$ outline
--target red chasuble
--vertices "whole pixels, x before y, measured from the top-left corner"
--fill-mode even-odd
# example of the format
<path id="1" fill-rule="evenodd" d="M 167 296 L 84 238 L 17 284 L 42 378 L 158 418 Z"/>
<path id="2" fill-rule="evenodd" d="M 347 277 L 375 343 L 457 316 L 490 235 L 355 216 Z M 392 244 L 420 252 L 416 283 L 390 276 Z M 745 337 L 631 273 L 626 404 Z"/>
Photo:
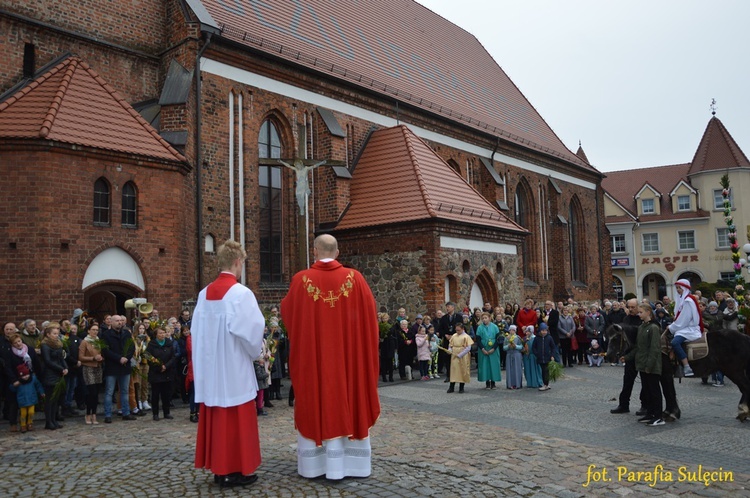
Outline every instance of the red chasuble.
<path id="1" fill-rule="evenodd" d="M 365 439 L 380 414 L 380 407 L 377 389 L 379 370 L 379 329 L 375 302 L 372 292 L 361 274 L 355 270 L 343 267 L 338 261 L 316 262 L 310 269 L 300 272 L 293 277 L 288 294 L 281 303 L 281 314 L 288 332 L 290 345 L 289 368 L 295 395 L 295 426 L 302 436 L 322 446 L 322 441 L 344 436 L 354 439 Z"/>

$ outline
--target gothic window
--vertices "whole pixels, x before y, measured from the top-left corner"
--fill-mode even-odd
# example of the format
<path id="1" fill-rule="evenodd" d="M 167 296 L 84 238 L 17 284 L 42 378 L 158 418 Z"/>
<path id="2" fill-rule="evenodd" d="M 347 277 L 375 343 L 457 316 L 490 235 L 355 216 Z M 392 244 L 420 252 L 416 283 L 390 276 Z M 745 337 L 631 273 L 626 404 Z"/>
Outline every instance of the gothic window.
<path id="1" fill-rule="evenodd" d="M 94 187 L 94 208 L 93 217 L 94 225 L 99 226 L 110 226 L 110 186 L 106 179 L 100 178 L 96 180 Z"/>
<path id="2" fill-rule="evenodd" d="M 122 192 L 121 222 L 123 227 L 133 228 L 137 227 L 137 192 L 135 186 L 132 182 L 127 182 L 124 186 Z"/>
<path id="3" fill-rule="evenodd" d="M 260 274 L 262 282 L 282 282 L 282 200 L 281 187 L 282 181 L 281 166 L 266 166 L 260 165 L 259 170 L 260 208 L 259 226 L 260 245 Z M 277 129 L 273 122 L 269 119 L 262 124 L 258 138 L 259 158 L 280 158 L 282 149 L 280 137 Z"/>
<path id="4" fill-rule="evenodd" d="M 568 226 L 569 234 L 570 265 L 571 279 L 578 282 L 585 282 L 585 273 L 586 249 L 583 216 L 583 212 L 578 198 L 575 195 L 571 200 L 569 208 L 569 222 Z"/>

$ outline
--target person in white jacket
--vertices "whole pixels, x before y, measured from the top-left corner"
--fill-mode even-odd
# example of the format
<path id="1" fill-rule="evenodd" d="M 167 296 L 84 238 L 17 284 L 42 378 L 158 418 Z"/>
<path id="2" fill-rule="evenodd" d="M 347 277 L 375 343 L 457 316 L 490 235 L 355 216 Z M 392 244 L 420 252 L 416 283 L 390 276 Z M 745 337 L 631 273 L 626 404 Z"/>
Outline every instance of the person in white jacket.
<path id="1" fill-rule="evenodd" d="M 694 375 L 692 370 L 688 363 L 687 356 L 682 346 L 683 343 L 696 340 L 700 338 L 702 334 L 702 319 L 698 309 L 697 299 L 691 293 L 691 283 L 686 279 L 681 279 L 674 283 L 678 296 L 675 303 L 675 321 L 666 328 L 674 335 L 671 343 L 672 347 L 678 360 L 682 363 L 685 377 L 690 377 Z"/>

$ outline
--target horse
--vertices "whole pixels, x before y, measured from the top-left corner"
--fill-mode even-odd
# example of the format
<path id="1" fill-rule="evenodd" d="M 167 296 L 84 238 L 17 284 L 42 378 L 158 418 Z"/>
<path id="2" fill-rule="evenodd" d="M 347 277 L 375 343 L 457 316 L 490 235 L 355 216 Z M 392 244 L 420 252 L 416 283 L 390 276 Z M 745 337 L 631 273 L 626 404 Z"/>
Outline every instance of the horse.
<path id="1" fill-rule="evenodd" d="M 706 377 L 719 370 L 739 388 L 741 395 L 736 418 L 742 422 L 750 417 L 750 337 L 734 330 L 726 329 L 710 329 L 706 334 L 709 350 L 707 357 L 690 361 L 689 364 L 696 377 Z M 634 343 L 637 332 L 637 327 L 629 325 L 613 324 L 605 332 L 608 339 L 607 361 L 613 363 Z"/>

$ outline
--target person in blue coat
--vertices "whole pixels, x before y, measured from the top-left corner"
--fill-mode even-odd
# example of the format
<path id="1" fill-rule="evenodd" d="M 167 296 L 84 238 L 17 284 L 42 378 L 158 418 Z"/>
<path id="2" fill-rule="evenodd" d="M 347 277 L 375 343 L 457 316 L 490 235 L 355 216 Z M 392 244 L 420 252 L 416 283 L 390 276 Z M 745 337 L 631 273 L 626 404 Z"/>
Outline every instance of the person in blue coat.
<path id="1" fill-rule="evenodd" d="M 45 398 L 44 388 L 41 383 L 33 373 L 32 373 L 24 362 L 17 367 L 18 376 L 16 381 L 10 385 L 10 391 L 16 393 L 17 401 L 20 408 L 20 430 L 23 434 L 29 430 L 33 430 L 33 420 L 35 412 L 35 406 L 38 402 L 40 397 Z"/>
<path id="2" fill-rule="evenodd" d="M 536 339 L 533 326 L 527 326 L 525 333 L 524 346 L 522 351 L 523 355 L 523 363 L 524 375 L 526 380 L 527 388 L 538 388 L 542 386 L 542 370 L 533 351 L 533 344 Z M 548 330 L 548 325 L 542 321 L 538 327 Z"/>

